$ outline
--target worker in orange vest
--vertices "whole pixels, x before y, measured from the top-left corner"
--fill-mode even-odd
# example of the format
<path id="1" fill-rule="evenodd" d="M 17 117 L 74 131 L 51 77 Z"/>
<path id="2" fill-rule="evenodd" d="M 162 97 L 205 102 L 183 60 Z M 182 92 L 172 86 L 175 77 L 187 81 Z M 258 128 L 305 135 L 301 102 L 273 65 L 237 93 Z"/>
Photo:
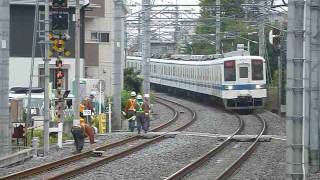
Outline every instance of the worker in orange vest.
<path id="1" fill-rule="evenodd" d="M 84 146 L 84 141 L 85 137 L 89 137 L 90 145 L 91 150 L 94 150 L 94 131 L 92 127 L 91 127 L 87 124 L 85 122 L 83 114 L 83 111 L 85 107 L 83 104 L 80 104 L 80 126 L 73 126 L 71 130 L 74 140 L 76 148 L 76 151 L 73 153 L 81 153 L 82 150 Z"/>
<path id="2" fill-rule="evenodd" d="M 134 130 L 135 126 L 136 110 L 137 103 L 136 102 L 136 92 L 132 91 L 130 94 L 131 98 L 130 99 L 129 98 L 125 107 L 125 115 L 127 120 L 128 120 L 129 125 L 129 129 L 132 133 Z"/>

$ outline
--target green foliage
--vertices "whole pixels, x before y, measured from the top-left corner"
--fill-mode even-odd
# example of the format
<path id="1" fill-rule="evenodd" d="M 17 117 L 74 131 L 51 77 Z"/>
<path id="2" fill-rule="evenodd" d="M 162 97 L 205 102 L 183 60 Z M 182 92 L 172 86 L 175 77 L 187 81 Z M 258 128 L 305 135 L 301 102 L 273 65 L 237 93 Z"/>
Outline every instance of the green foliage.
<path id="1" fill-rule="evenodd" d="M 139 78 L 140 72 L 135 72 L 133 68 L 126 68 L 124 71 L 124 89 L 128 91 L 134 91 L 139 92 L 141 91 L 143 79 L 140 76 Z"/>
<path id="2" fill-rule="evenodd" d="M 43 130 L 39 129 L 34 129 L 33 133 L 33 137 L 38 137 L 39 139 L 39 146 L 43 146 L 43 138 L 44 134 Z M 49 143 L 52 144 L 56 144 L 57 142 L 57 134 L 51 133 L 49 139 Z M 31 145 L 31 141 L 32 139 L 31 134 L 31 130 L 30 130 L 28 131 L 27 132 L 27 139 L 28 145 Z M 72 137 L 67 134 L 63 134 L 63 141 L 71 139 L 73 139 Z"/>
<path id="3" fill-rule="evenodd" d="M 236 50 L 236 44 L 243 44 L 247 45 L 247 41 L 239 37 L 239 36 L 253 40 L 257 40 L 259 36 L 252 37 L 248 37 L 248 32 L 253 32 L 254 30 L 250 28 L 247 23 L 242 21 L 238 20 L 238 18 L 243 18 L 245 13 L 241 5 L 244 3 L 244 0 L 221 0 L 221 22 L 222 52 L 228 52 Z M 196 27 L 196 34 L 215 34 L 215 9 L 210 6 L 205 5 L 215 5 L 216 0 L 200 0 L 201 12 L 201 16 L 199 19 L 202 23 Z M 204 44 L 200 46 L 194 46 L 193 48 L 194 54 L 210 54 L 215 53 L 215 45 L 212 45 L 208 42 L 202 41 L 197 43 L 199 44 Z M 234 39 L 228 39 L 222 38 L 229 33 L 233 34 Z M 251 49 L 258 49 L 253 46 L 258 46 L 255 44 L 250 44 Z M 215 38 L 210 40 L 214 42 L 215 39 Z M 196 44 L 198 40 L 192 44 Z M 253 52 L 256 53 L 256 51 Z"/>
<path id="4" fill-rule="evenodd" d="M 132 91 L 123 90 L 121 93 L 121 108 L 124 109 L 127 102 L 130 97 L 130 92 Z"/>

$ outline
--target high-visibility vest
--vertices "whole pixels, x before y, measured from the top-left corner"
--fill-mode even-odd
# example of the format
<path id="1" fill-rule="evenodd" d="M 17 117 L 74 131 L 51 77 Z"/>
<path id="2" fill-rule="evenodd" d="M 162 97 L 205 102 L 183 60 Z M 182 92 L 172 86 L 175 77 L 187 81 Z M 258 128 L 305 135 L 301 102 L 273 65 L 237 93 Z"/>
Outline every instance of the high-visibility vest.
<path id="1" fill-rule="evenodd" d="M 143 102 L 137 102 L 138 107 L 136 112 L 144 112 L 143 106 Z"/>

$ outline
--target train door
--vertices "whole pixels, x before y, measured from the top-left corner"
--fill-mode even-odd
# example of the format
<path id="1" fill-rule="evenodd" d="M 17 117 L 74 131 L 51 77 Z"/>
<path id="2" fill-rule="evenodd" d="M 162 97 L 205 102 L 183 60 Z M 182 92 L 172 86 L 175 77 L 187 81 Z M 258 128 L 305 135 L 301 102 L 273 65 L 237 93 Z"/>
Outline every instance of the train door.
<path id="1" fill-rule="evenodd" d="M 241 63 L 243 64 L 238 64 L 238 81 L 241 83 L 248 83 L 250 82 L 249 77 L 250 72 L 248 71 L 250 71 L 249 66 L 249 64 L 245 63 Z"/>

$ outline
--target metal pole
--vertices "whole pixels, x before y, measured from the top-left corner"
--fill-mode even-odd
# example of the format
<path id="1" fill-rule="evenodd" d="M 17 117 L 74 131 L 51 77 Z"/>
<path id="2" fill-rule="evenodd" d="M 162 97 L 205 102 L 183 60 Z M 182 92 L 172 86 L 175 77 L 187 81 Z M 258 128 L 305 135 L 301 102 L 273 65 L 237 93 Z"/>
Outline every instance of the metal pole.
<path id="1" fill-rule="evenodd" d="M 0 157 L 8 155 L 11 151 L 11 143 L 10 124 L 8 103 L 9 81 L 9 51 L 10 19 L 10 7 L 9 0 L 3 0 L 0 4 L 0 13 L 1 17 L 0 26 L 0 39 L 1 43 L 0 50 L 0 73 L 1 71 L 0 82 L 1 86 L 0 87 Z"/>
<path id="2" fill-rule="evenodd" d="M 28 99 L 27 120 L 27 124 L 30 123 L 31 123 L 32 126 L 33 124 L 31 121 L 31 95 L 32 85 L 34 73 L 33 74 L 34 68 L 34 62 L 36 47 L 37 34 L 38 26 L 39 8 L 39 0 L 36 0 L 35 12 L 34 19 L 33 39 L 32 46 L 32 55 L 30 71 L 29 84 Z M 31 136 L 33 136 L 33 133 L 32 131 Z M 27 128 L 29 125 L 25 127 Z M 32 130 L 33 131 L 33 128 Z"/>
<path id="3" fill-rule="evenodd" d="M 320 73 L 320 64 L 319 60 L 320 54 L 320 45 L 319 24 L 320 26 L 319 19 L 320 14 L 319 9 L 320 5 L 319 1 L 311 0 L 307 0 L 306 7 L 308 13 L 306 13 L 307 17 L 306 18 L 307 25 L 306 31 L 306 35 L 307 39 L 306 44 L 309 48 L 308 53 L 310 53 L 310 59 L 306 62 L 305 67 L 306 65 L 306 71 L 309 75 L 309 102 L 309 108 L 310 110 L 308 116 L 310 120 L 310 133 L 305 135 L 310 138 L 309 146 L 310 154 L 310 164 L 312 168 L 312 171 L 318 171 L 320 163 L 319 162 L 320 158 L 319 151 L 320 147 L 319 130 L 319 126 L 320 114 L 319 110 L 320 98 L 320 79 L 319 81 Z"/>
<path id="4" fill-rule="evenodd" d="M 80 88 L 80 4 L 79 0 L 76 0 L 75 19 L 76 17 L 75 28 L 75 71 L 75 82 L 76 86 L 75 91 L 75 102 L 73 106 L 74 112 L 74 118 L 73 125 L 76 126 L 80 126 L 80 109 L 79 111 L 80 105 L 80 92 L 79 94 Z"/>
<path id="5" fill-rule="evenodd" d="M 150 94 L 150 47 L 151 49 L 150 40 L 150 0 L 143 0 L 142 5 L 143 3 L 143 11 L 142 9 L 143 15 L 143 39 L 142 50 L 143 48 L 142 54 L 143 64 L 142 71 L 144 79 L 143 82 L 143 90 L 145 94 Z"/>
<path id="6" fill-rule="evenodd" d="M 49 115 L 49 76 L 50 76 L 49 71 L 49 63 L 51 59 L 50 58 L 48 54 L 49 52 L 49 7 L 49 0 L 45 0 L 45 55 L 44 62 L 45 80 L 45 84 L 44 103 L 44 156 L 47 156 L 49 152 L 49 124 L 50 120 Z"/>
<path id="7" fill-rule="evenodd" d="M 264 8 L 266 7 L 262 7 L 262 14 L 259 25 L 259 33 L 258 31 L 259 35 L 259 56 L 264 57 L 265 53 L 265 30 L 264 26 L 265 20 L 265 10 Z"/>
<path id="8" fill-rule="evenodd" d="M 179 26 L 179 11 L 178 0 L 176 0 L 175 15 L 175 27 L 174 38 L 175 46 L 174 53 L 178 54 L 178 42 Z"/>
<path id="9" fill-rule="evenodd" d="M 99 81 L 99 116 L 101 114 L 102 110 L 101 110 L 102 96 L 102 88 L 101 90 L 102 86 L 101 81 Z"/>
<path id="10" fill-rule="evenodd" d="M 120 129 L 121 127 L 121 75 L 122 49 L 123 45 L 122 44 L 122 38 L 123 34 L 122 21 L 123 1 L 121 0 L 113 0 L 114 11 L 113 16 L 113 50 L 112 71 L 112 77 L 113 107 L 112 128 L 115 129 Z"/>
<path id="11" fill-rule="evenodd" d="M 282 92 L 281 94 L 282 88 L 282 70 L 281 57 L 279 54 L 278 59 L 278 114 L 281 118 L 281 106 Z"/>
<path id="12" fill-rule="evenodd" d="M 247 50 L 249 53 L 250 55 L 250 41 L 248 41 L 247 44 Z"/>
<path id="13" fill-rule="evenodd" d="M 221 32 L 220 34 L 221 28 L 221 21 L 220 17 L 221 11 L 220 13 L 221 9 L 221 4 L 220 0 L 216 0 L 216 52 L 217 54 L 221 54 Z"/>
<path id="14" fill-rule="evenodd" d="M 304 144 L 303 131 L 303 121 L 305 120 L 303 106 L 304 101 L 303 98 L 304 89 L 303 78 L 304 63 L 305 59 L 304 54 L 304 8 L 305 4 L 304 0 L 292 0 L 288 2 L 288 21 L 287 44 L 287 86 L 286 91 L 287 95 L 286 102 L 286 116 L 287 148 L 286 154 L 287 164 L 287 172 L 292 179 L 303 179 L 305 170 L 304 169 L 305 164 L 303 164 L 303 149 L 305 148 Z"/>

